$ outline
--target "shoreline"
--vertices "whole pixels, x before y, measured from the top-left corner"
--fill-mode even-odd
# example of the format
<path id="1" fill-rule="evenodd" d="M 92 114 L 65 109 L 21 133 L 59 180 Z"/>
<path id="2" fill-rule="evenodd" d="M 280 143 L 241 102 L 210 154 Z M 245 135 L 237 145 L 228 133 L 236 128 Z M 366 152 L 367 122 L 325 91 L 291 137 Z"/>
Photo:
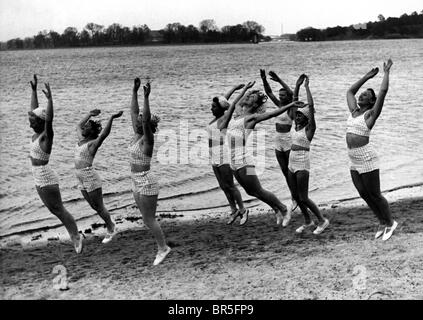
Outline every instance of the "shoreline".
<path id="1" fill-rule="evenodd" d="M 109 48 L 123 48 L 146 47 L 163 47 L 167 46 L 171 47 L 178 46 L 198 46 L 223 45 L 246 44 L 250 44 L 254 45 L 264 43 L 262 44 L 271 43 L 309 43 L 332 42 L 336 42 L 361 41 L 396 40 L 419 40 L 423 39 L 423 37 L 409 37 L 391 38 L 388 37 L 384 38 L 374 38 L 340 39 L 318 40 L 311 41 L 289 40 L 282 40 L 259 41 L 258 43 L 248 42 L 219 42 L 201 43 L 203 42 L 195 43 L 154 43 L 135 45 L 121 45 L 99 46 L 60 47 L 54 48 L 39 48 L 17 49 L 12 49 L 0 50 L 0 52 L 30 51 L 58 50 L 75 49 L 89 49 L 102 48 L 100 49 Z"/>
<path id="2" fill-rule="evenodd" d="M 421 187 L 416 197 L 410 198 L 410 194 L 394 192 L 386 195 L 394 215 L 400 224 L 391 239 L 385 242 L 373 239 L 377 221 L 365 204 L 353 200 L 340 205 L 334 204 L 321 208 L 322 212 L 332 223 L 319 237 L 310 232 L 300 235 L 295 234 L 295 230 L 302 222 L 302 215 L 294 215 L 288 228 L 276 227 L 274 215 L 262 206 L 253 209 L 247 224 L 241 228 L 238 220 L 231 226 L 226 225 L 227 214 L 208 212 L 190 220 L 178 219 L 171 220 L 164 219 L 160 222 L 172 251 L 162 264 L 156 267 L 151 266 L 157 249 L 150 231 L 137 221 L 137 225 L 121 231 L 111 243 L 102 246 L 103 232 L 86 235 L 84 251 L 81 255 L 76 255 L 69 240 L 40 242 L 24 245 L 17 243 L 0 249 L 2 265 L 2 279 L 0 295 L 2 299 L 139 299 L 147 300 L 190 299 L 214 300 L 239 299 L 277 300 L 282 299 L 423 299 L 423 197 Z M 55 286 L 59 268 L 66 271 L 66 288 L 60 290 Z"/>
<path id="3" fill-rule="evenodd" d="M 0 248 L 8 246 L 8 242 L 14 244 L 19 243 L 23 246 L 40 243 L 40 241 L 45 244 L 51 239 L 55 240 L 68 238 L 67 234 L 61 222 L 58 219 L 56 225 L 15 232 L 0 236 Z M 157 217 L 159 221 L 186 221 L 195 220 L 200 216 L 217 216 L 227 214 L 230 210 L 228 205 L 197 209 L 181 210 L 176 209 L 172 210 L 157 210 Z M 120 206 L 109 210 L 113 219 L 115 219 L 119 229 L 128 230 L 142 223 L 141 215 L 134 202 L 126 205 Z M 388 202 L 394 202 L 407 197 L 414 198 L 423 197 L 423 183 L 408 184 L 410 185 L 401 186 L 382 191 L 382 194 L 387 197 Z M 87 234 L 95 235 L 105 231 L 105 225 L 96 213 L 92 213 L 91 215 L 77 220 L 79 230 Z M 330 208 L 343 207 L 353 205 L 359 205 L 365 202 L 358 196 L 317 203 L 320 208 Z M 246 207 L 251 209 L 258 208 L 262 211 L 270 211 L 270 208 L 257 199 L 253 199 L 250 201 L 246 202 Z M 296 213 L 300 212 L 297 208 Z"/>

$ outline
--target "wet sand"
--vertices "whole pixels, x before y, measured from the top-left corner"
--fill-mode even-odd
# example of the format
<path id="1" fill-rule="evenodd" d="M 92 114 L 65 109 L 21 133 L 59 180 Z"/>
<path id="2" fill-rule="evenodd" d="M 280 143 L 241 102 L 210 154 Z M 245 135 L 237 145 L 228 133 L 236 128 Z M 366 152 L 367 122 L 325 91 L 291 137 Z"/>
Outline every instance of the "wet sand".
<path id="1" fill-rule="evenodd" d="M 1 248 L 1 299 L 8 299 L 217 299 L 423 299 L 423 196 L 391 200 L 391 209 L 400 224 L 392 238 L 386 242 L 373 239 L 376 226 L 376 219 L 368 208 L 360 201 L 322 206 L 322 212 L 332 221 L 330 226 L 320 237 L 308 232 L 302 235 L 296 235 L 295 230 L 302 222 L 302 215 L 295 215 L 288 228 L 276 227 L 274 215 L 264 206 L 253 208 L 248 223 L 244 226 L 239 226 L 239 220 L 230 226 L 226 225 L 227 213 L 205 213 L 194 219 L 171 219 L 162 216 L 161 225 L 173 250 L 161 265 L 152 267 L 156 249 L 151 233 L 136 218 L 131 228 L 123 229 L 110 244 L 101 245 L 104 229 L 86 234 L 84 253 L 76 255 L 69 241 L 50 240 L 44 243 L 28 244 L 10 242 Z M 57 277 L 66 272 L 66 282 L 60 282 Z"/>

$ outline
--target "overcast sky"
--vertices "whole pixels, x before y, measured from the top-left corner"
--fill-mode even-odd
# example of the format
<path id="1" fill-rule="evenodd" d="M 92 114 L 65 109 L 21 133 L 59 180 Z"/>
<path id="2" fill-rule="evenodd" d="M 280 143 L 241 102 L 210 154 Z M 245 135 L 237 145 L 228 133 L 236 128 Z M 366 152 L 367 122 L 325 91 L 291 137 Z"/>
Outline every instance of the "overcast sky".
<path id="1" fill-rule="evenodd" d="M 0 41 L 8 40 L 12 38 L 32 36 L 42 30 L 53 30 L 62 33 L 66 27 L 71 26 L 75 27 L 80 31 L 89 22 L 94 22 L 106 26 L 115 22 L 130 27 L 135 25 L 146 24 L 153 30 L 163 29 L 168 23 L 179 22 L 185 25 L 193 24 L 198 27 L 200 21 L 206 19 L 214 19 L 218 27 L 242 23 L 248 20 L 253 20 L 264 26 L 266 35 L 276 35 L 282 33 L 294 33 L 302 28 L 310 26 L 318 28 L 323 28 L 340 25 L 347 26 L 352 24 L 377 20 L 378 15 L 397 17 L 404 13 L 409 14 L 414 11 L 420 13 L 423 9 L 423 0 L 403 0 L 399 1 L 385 0 L 267 0 L 73 0 L 69 1 L 57 0 L 0 0 Z"/>

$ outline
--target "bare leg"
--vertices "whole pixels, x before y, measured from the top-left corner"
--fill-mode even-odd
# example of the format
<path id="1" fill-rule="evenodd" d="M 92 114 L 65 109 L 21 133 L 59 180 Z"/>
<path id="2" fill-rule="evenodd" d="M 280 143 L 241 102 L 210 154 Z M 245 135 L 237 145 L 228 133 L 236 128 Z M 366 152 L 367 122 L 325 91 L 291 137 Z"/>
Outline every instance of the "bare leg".
<path id="1" fill-rule="evenodd" d="M 310 224 L 311 222 L 311 218 L 306 205 L 301 202 L 299 196 L 298 188 L 297 183 L 297 178 L 296 174 L 290 171 L 288 171 L 288 177 L 289 185 L 293 198 L 297 203 L 300 208 L 300 209 L 303 214 L 305 220 L 305 224 Z"/>
<path id="2" fill-rule="evenodd" d="M 379 170 L 374 170 L 374 171 L 367 173 L 362 174 L 361 177 L 364 185 L 365 185 L 371 200 L 375 205 L 378 210 L 380 217 L 386 224 L 389 227 L 393 225 L 393 220 L 391 211 L 388 203 L 385 197 L 381 193 L 380 187 L 380 183 Z"/>
<path id="3" fill-rule="evenodd" d="M 134 198 L 141 213 L 145 224 L 152 232 L 157 244 L 160 251 L 166 251 L 168 247 L 167 246 L 163 232 L 159 224 L 156 219 L 157 200 L 158 196 L 145 196 L 138 193 L 134 191 Z"/>
<path id="4" fill-rule="evenodd" d="M 297 186 L 298 196 L 301 203 L 303 204 L 312 211 L 315 216 L 316 216 L 320 223 L 322 223 L 325 221 L 323 216 L 315 203 L 308 197 L 309 181 L 309 172 L 306 170 L 296 171 L 297 182 Z"/>
<path id="5" fill-rule="evenodd" d="M 213 167 L 215 174 L 220 186 L 225 193 L 231 206 L 233 212 L 237 210 L 236 205 L 237 204 L 240 211 L 244 211 L 244 206 L 243 202 L 242 197 L 238 189 L 234 183 L 232 170 L 231 170 L 229 165 L 226 164 L 218 167 Z"/>
<path id="6" fill-rule="evenodd" d="M 109 213 L 107 209 L 105 208 L 103 200 L 102 188 L 100 188 L 88 193 L 86 190 L 81 190 L 81 192 L 86 200 L 90 204 L 91 208 L 95 210 L 105 222 L 106 224 L 107 229 L 109 232 L 113 232 L 115 228 L 115 224 L 112 221 Z"/>
<path id="7" fill-rule="evenodd" d="M 283 152 L 275 149 L 275 154 L 280 167 L 283 174 L 288 184 L 288 171 L 289 158 L 290 150 Z"/>
<path id="8" fill-rule="evenodd" d="M 279 212 L 283 213 L 287 211 L 286 206 L 280 202 L 280 201 L 274 194 L 269 191 L 264 189 L 261 185 L 256 174 L 255 175 L 254 167 L 244 167 L 234 172 L 234 175 L 237 180 L 249 195 L 255 197 L 269 205 L 275 212 Z"/>
<path id="9" fill-rule="evenodd" d="M 212 166 L 215 175 L 220 187 L 225 194 L 226 197 L 231 208 L 232 213 L 236 212 L 238 210 L 237 209 L 234 196 L 230 191 L 227 185 L 226 185 L 224 181 L 225 177 L 224 178 L 223 174 L 220 169 L 222 167 Z"/>
<path id="10" fill-rule="evenodd" d="M 363 175 L 360 175 L 357 171 L 353 170 L 350 171 L 353 183 L 358 192 L 360 196 L 367 204 L 376 216 L 379 221 L 380 224 L 384 225 L 387 223 L 386 222 L 383 216 L 380 212 L 378 207 L 374 202 L 367 189 L 367 185 L 366 184 L 363 180 Z"/>
<path id="11" fill-rule="evenodd" d="M 275 151 L 276 157 L 282 172 L 285 178 L 288 187 L 291 193 L 292 204 L 291 205 L 291 210 L 294 209 L 295 203 L 296 201 L 293 196 L 293 193 L 289 185 L 289 168 L 288 170 L 289 160 L 290 150 L 282 152 L 278 150 L 275 149 Z"/>
<path id="12" fill-rule="evenodd" d="M 72 215 L 64 208 L 59 187 L 58 185 L 51 185 L 43 187 L 36 186 L 37 191 L 42 201 L 52 214 L 53 214 L 63 223 L 69 234 L 71 238 L 75 243 L 79 238 L 78 228 L 74 219 Z"/>

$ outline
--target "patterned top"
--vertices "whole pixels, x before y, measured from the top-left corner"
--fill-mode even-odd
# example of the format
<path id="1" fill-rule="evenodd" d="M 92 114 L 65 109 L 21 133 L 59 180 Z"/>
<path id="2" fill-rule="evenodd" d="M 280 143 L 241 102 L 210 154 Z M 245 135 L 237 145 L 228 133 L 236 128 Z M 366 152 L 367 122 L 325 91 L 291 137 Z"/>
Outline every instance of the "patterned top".
<path id="1" fill-rule="evenodd" d="M 130 154 L 130 158 L 129 160 L 130 164 L 145 166 L 146 166 L 150 165 L 151 161 L 152 158 L 148 156 L 143 153 L 140 147 L 140 142 L 141 138 L 136 141 L 128 146 L 128 150 Z"/>
<path id="2" fill-rule="evenodd" d="M 276 118 L 276 124 L 285 125 L 292 125 L 293 121 L 290 117 L 288 113 L 288 110 L 277 117 Z"/>
<path id="3" fill-rule="evenodd" d="M 80 146 L 77 143 L 75 150 L 74 158 L 75 162 L 85 161 L 87 164 L 91 166 L 93 162 L 94 158 L 94 156 L 90 154 L 88 147 L 89 143 L 85 143 Z"/>
<path id="4" fill-rule="evenodd" d="M 347 120 L 347 128 L 346 132 L 349 133 L 355 134 L 361 136 L 369 137 L 370 135 L 371 129 L 369 129 L 366 123 L 364 115 L 366 114 L 366 112 L 361 115 L 354 118 L 351 113 Z"/>
<path id="5" fill-rule="evenodd" d="M 292 133 L 292 143 L 293 145 L 297 145 L 306 148 L 310 148 L 311 141 L 307 138 L 305 127 L 300 130 L 296 131 L 295 129 Z"/>
<path id="6" fill-rule="evenodd" d="M 39 138 L 42 136 L 40 135 L 39 137 L 30 143 L 30 157 L 35 160 L 49 161 L 50 155 L 42 150 L 39 143 Z"/>
<path id="7" fill-rule="evenodd" d="M 228 142 L 230 150 L 231 162 L 237 164 L 244 163 L 248 163 L 249 156 L 247 152 L 247 148 L 245 147 L 249 134 L 252 130 L 246 130 L 244 124 L 245 117 L 242 117 L 237 119 L 233 119 L 229 124 L 227 132 Z"/>

